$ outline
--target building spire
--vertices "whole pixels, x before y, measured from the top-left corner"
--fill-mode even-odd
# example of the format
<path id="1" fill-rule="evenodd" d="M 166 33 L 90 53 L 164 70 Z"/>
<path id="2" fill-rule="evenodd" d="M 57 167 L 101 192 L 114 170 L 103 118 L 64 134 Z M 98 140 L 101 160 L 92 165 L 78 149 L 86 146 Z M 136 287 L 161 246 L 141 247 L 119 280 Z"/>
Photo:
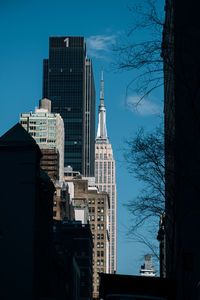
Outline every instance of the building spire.
<path id="1" fill-rule="evenodd" d="M 100 103 L 98 111 L 99 117 L 98 122 L 98 126 L 97 135 L 96 139 L 105 141 L 106 140 L 108 139 L 107 135 L 106 120 L 106 109 L 104 105 L 104 87 L 103 72 L 103 68 L 102 66 L 101 77 L 101 86 L 100 99 Z"/>
<path id="2" fill-rule="evenodd" d="M 104 87 L 103 72 L 103 68 L 102 66 L 101 75 L 101 86 L 100 99 L 101 105 L 104 106 Z"/>

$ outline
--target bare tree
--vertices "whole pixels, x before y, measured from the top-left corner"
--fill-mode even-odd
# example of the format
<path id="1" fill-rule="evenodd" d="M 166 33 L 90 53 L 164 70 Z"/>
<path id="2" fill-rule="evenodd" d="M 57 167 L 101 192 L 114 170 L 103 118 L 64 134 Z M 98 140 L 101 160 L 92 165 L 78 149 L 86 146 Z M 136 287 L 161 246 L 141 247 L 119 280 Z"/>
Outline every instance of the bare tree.
<path id="1" fill-rule="evenodd" d="M 129 9 L 133 16 L 133 23 L 125 38 L 122 39 L 114 49 L 117 58 L 116 60 L 115 67 L 122 70 L 136 70 L 137 74 L 127 86 L 126 95 L 131 91 L 136 92 L 140 97 L 140 101 L 154 90 L 163 85 L 163 59 L 161 55 L 163 46 L 162 43 L 162 34 L 164 23 L 164 15 L 158 7 L 158 0 L 146 0 L 144 1 L 134 1 L 133 5 L 129 6 Z M 137 41 L 135 41 L 135 36 L 137 36 Z"/>
<path id="2" fill-rule="evenodd" d="M 164 153 L 164 132 L 161 125 L 151 132 L 145 132 L 144 129 L 140 129 L 134 137 L 126 141 L 126 149 L 124 155 L 130 174 L 134 176 L 137 180 L 141 182 L 143 186 L 136 197 L 131 200 L 125 205 L 128 209 L 132 218 L 132 224 L 129 228 L 128 235 L 134 241 L 143 244 L 150 249 L 152 257 L 158 261 L 159 259 L 159 247 L 156 239 L 158 233 L 160 216 L 165 214 L 165 176 Z"/>
<path id="3" fill-rule="evenodd" d="M 134 138 L 126 142 L 127 146 L 127 150 L 125 152 L 125 159 L 128 164 L 128 168 L 131 174 L 133 174 L 138 180 L 142 182 L 143 187 L 138 196 L 127 204 L 127 206 L 130 212 L 135 218 L 135 224 L 131 227 L 131 231 L 133 231 L 143 224 L 148 220 L 148 221 L 152 218 L 158 217 L 159 218 L 162 213 L 163 215 L 165 208 L 165 197 L 164 193 L 165 179 L 164 154 L 164 134 L 162 128 L 158 126 L 154 131 L 149 133 L 145 133 L 143 129 L 140 129 Z"/>

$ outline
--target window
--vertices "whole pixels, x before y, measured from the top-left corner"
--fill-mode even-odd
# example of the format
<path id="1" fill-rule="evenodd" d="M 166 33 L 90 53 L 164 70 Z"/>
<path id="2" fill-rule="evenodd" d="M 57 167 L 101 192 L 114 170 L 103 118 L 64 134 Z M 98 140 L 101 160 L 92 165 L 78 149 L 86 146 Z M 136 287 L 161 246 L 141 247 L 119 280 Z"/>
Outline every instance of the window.
<path id="1" fill-rule="evenodd" d="M 97 257 L 100 257 L 100 251 L 97 251 Z"/>
<path id="2" fill-rule="evenodd" d="M 101 239 L 104 239 L 104 234 L 101 234 Z"/>
<path id="3" fill-rule="evenodd" d="M 97 239 L 100 239 L 100 234 L 97 234 Z"/>
<path id="4" fill-rule="evenodd" d="M 104 257 L 104 251 L 101 251 L 101 257 Z"/>
<path id="5" fill-rule="evenodd" d="M 46 138 L 40 138 L 40 144 L 42 142 L 46 142 Z"/>
<path id="6" fill-rule="evenodd" d="M 105 243 L 101 242 L 101 248 L 104 248 L 104 244 Z"/>
<path id="7" fill-rule="evenodd" d="M 55 200 L 53 203 L 54 208 L 55 207 L 57 206 L 57 202 Z"/>
<path id="8" fill-rule="evenodd" d="M 46 120 L 40 120 L 40 124 L 46 124 L 47 123 Z"/>
<path id="9" fill-rule="evenodd" d="M 100 242 L 97 242 L 97 248 L 100 248 Z"/>
<path id="10" fill-rule="evenodd" d="M 101 216 L 101 221 L 104 221 L 104 216 Z"/>
<path id="11" fill-rule="evenodd" d="M 39 132 L 39 136 L 47 136 L 47 132 Z"/>
<path id="12" fill-rule="evenodd" d="M 100 260 L 97 260 L 97 265 L 100 265 Z"/>
<path id="13" fill-rule="evenodd" d="M 100 260 L 102 261 L 100 263 L 102 267 L 104 264 L 104 260 Z"/>
<path id="14" fill-rule="evenodd" d="M 53 212 L 53 217 L 56 217 L 56 213 L 58 212 L 54 211 Z"/>

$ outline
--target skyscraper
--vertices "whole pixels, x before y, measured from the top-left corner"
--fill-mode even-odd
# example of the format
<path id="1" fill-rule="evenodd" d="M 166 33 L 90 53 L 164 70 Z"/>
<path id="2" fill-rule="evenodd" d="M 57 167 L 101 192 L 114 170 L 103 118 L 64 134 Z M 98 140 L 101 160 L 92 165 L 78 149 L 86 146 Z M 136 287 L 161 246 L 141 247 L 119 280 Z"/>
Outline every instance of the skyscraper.
<path id="1" fill-rule="evenodd" d="M 96 139 L 95 144 L 95 180 L 100 192 L 104 191 L 107 192 L 110 198 L 109 228 L 110 239 L 109 260 L 110 258 L 109 267 L 110 265 L 109 272 L 113 274 L 116 270 L 116 194 L 115 171 L 115 161 L 113 155 L 112 147 L 110 143 L 107 135 L 106 122 L 106 109 L 104 105 L 104 89 L 103 72 L 102 70 L 101 89 L 100 100 L 100 104 L 98 112 L 99 114 L 98 127 Z"/>
<path id="2" fill-rule="evenodd" d="M 49 50 L 49 59 L 44 59 L 43 72 L 43 97 L 48 98 L 52 101 L 52 112 L 60 113 L 64 121 L 65 132 L 64 163 L 65 167 L 70 165 L 74 171 L 78 171 L 87 176 L 94 176 L 94 154 L 95 132 L 95 91 L 91 59 L 86 59 L 86 46 L 84 41 L 84 37 L 68 37 L 50 37 Z"/>

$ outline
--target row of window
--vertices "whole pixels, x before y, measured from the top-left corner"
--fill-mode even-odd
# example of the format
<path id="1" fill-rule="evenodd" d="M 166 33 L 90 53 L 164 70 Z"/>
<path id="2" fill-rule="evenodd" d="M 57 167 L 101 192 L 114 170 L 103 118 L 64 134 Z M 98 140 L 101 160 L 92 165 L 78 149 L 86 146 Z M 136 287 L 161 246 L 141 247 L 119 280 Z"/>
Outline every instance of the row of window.
<path id="1" fill-rule="evenodd" d="M 99 214 L 97 217 L 97 221 L 104 221 L 104 216 L 102 215 L 100 216 Z M 89 221 L 95 221 L 95 217 L 96 216 L 93 215 L 89 216 Z"/>
<path id="2" fill-rule="evenodd" d="M 96 157 L 95 155 L 96 159 L 105 159 L 112 158 L 112 155 L 111 154 L 101 153 L 100 154 L 96 153 Z"/>
<path id="3" fill-rule="evenodd" d="M 97 176 L 96 174 L 95 178 L 96 176 L 96 183 L 100 183 L 100 184 L 104 183 L 108 183 L 109 184 L 114 182 L 112 180 L 111 182 L 111 178 L 109 175 L 108 178 L 106 176 L 102 177 L 103 176 Z"/>
<path id="4" fill-rule="evenodd" d="M 40 138 L 39 141 L 40 143 L 44 142 L 51 143 L 55 143 L 56 141 L 52 139 Z M 37 142 L 38 142 L 38 141 L 37 140 Z"/>
<path id="5" fill-rule="evenodd" d="M 100 149 L 107 149 L 107 146 L 98 146 L 95 148 Z"/>
<path id="6" fill-rule="evenodd" d="M 104 213 L 104 208 L 102 208 L 98 207 L 97 210 L 98 212 L 103 213 Z M 93 212 L 94 214 L 95 210 L 95 207 L 89 207 L 89 212 Z"/>
<path id="7" fill-rule="evenodd" d="M 43 130 L 47 131 L 46 130 L 48 129 L 50 131 L 56 131 L 56 127 L 54 126 L 53 128 L 52 126 L 50 127 L 42 126 L 38 127 L 34 126 L 30 126 L 29 129 L 30 130 L 38 130 L 38 129 L 42 131 Z"/>
<path id="8" fill-rule="evenodd" d="M 102 265 L 100 266 L 104 266 L 104 260 L 97 260 L 97 266 Z"/>
<path id="9" fill-rule="evenodd" d="M 45 120 L 41 120 L 29 121 L 29 122 L 26 120 L 21 120 L 21 124 L 24 125 L 22 124 L 26 125 L 29 124 L 34 125 L 38 125 L 45 124 L 45 125 L 47 124 L 52 125 L 56 125 L 56 120 L 47 120 L 49 121 Z M 37 127 L 33 126 L 35 130 L 35 128 Z M 45 129 L 48 127 L 44 127 Z"/>
<path id="10" fill-rule="evenodd" d="M 112 168 L 114 166 L 114 162 L 109 161 L 107 162 L 103 162 L 99 161 L 101 162 L 96 162 L 95 166 L 97 170 L 98 169 L 102 169 L 104 165 L 104 168 L 108 166 L 108 169 L 111 169 L 111 162 L 112 164 Z"/>
<path id="11" fill-rule="evenodd" d="M 97 230 L 104 230 L 104 224 L 99 224 L 96 226 Z M 91 229 L 94 230 L 95 230 L 95 224 L 91 224 Z"/>
<path id="12" fill-rule="evenodd" d="M 96 234 L 97 240 L 104 239 L 104 234 L 98 234 L 97 235 Z M 93 233 L 92 235 L 93 239 L 95 239 L 95 235 Z M 98 243 L 97 242 L 97 244 L 98 244 Z"/>
<path id="13" fill-rule="evenodd" d="M 104 200 L 98 199 L 97 203 L 100 204 L 104 204 Z M 91 204 L 95 204 L 95 200 L 93 199 L 91 200 L 89 200 L 88 203 Z"/>
<path id="14" fill-rule="evenodd" d="M 104 251 L 97 251 L 97 257 L 104 257 Z"/>
<path id="15" fill-rule="evenodd" d="M 97 273 L 104 273 L 104 269 L 103 268 L 99 269 L 101 268 L 97 268 Z"/>

